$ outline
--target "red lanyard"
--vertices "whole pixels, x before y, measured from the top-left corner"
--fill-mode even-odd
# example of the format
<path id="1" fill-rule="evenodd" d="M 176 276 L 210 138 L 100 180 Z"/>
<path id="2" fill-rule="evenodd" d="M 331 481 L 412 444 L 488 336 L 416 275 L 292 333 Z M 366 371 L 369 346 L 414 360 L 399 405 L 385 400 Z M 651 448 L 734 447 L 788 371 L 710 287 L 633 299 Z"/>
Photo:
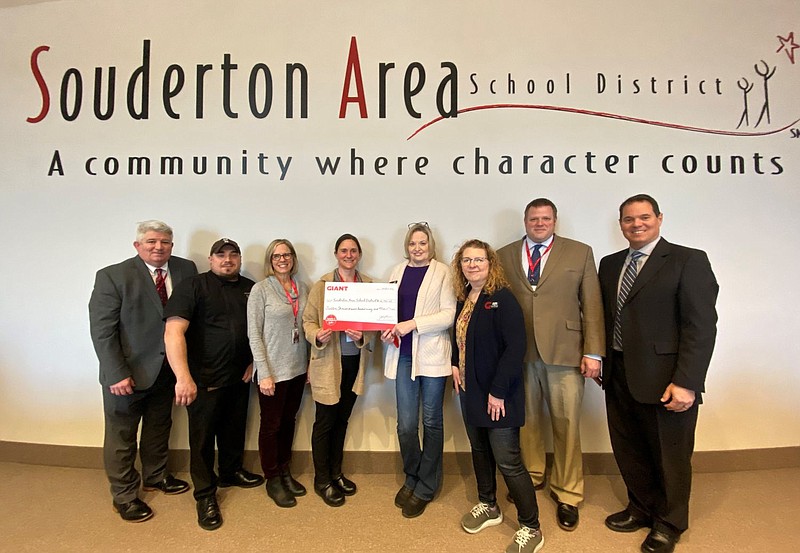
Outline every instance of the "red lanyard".
<path id="1" fill-rule="evenodd" d="M 288 291 L 284 288 L 284 292 L 292 307 L 296 325 L 297 321 L 297 317 L 299 310 L 299 298 L 298 289 L 296 284 L 294 280 L 290 278 L 290 280 L 292 287 L 292 291 L 294 294 L 293 298 Z"/>
<path id="2" fill-rule="evenodd" d="M 341 274 L 339 270 L 337 268 L 336 272 L 340 282 L 348 282 Z M 354 278 L 353 282 L 359 282 L 359 277 L 357 269 L 354 274 Z"/>
<path id="3" fill-rule="evenodd" d="M 536 261 L 534 264 L 531 259 L 531 254 L 527 239 L 524 241 L 526 249 L 528 264 L 532 275 L 534 273 L 536 268 L 540 263 L 543 258 L 549 251 L 552 247 L 555 240 L 554 236 L 550 243 L 544 251 Z"/>

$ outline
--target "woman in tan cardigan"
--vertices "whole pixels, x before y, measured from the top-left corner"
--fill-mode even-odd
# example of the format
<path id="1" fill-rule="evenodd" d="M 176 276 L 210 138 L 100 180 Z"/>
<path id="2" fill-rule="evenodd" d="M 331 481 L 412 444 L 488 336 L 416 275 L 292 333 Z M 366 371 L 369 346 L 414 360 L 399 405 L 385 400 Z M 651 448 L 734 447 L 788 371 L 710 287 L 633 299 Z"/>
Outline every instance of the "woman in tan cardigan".
<path id="1" fill-rule="evenodd" d="M 303 316 L 303 325 L 306 338 L 312 346 L 308 374 L 316 409 L 316 414 L 312 432 L 312 454 L 315 471 L 314 487 L 316 492 L 329 506 L 336 507 L 344 504 L 345 497 L 356 493 L 356 485 L 342 474 L 343 450 L 349 418 L 358 395 L 364 392 L 364 372 L 368 355 L 361 352 L 367 346 L 372 333 L 349 329 L 342 332 L 323 327 L 324 286 L 328 282 L 372 282 L 371 278 L 358 272 L 357 266 L 361 256 L 361 247 L 357 238 L 350 234 L 344 234 L 337 240 L 334 252 L 338 263 L 336 270 L 325 275 L 312 287 Z"/>

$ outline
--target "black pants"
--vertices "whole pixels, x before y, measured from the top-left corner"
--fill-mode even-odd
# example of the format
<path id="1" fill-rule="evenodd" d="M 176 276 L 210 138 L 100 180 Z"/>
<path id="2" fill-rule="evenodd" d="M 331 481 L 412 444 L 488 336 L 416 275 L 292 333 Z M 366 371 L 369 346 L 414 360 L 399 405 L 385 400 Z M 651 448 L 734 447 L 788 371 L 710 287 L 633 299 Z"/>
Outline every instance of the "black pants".
<path id="1" fill-rule="evenodd" d="M 470 442 L 473 465 L 477 484 L 479 501 L 493 506 L 496 502 L 496 494 L 497 488 L 496 473 L 499 468 L 518 512 L 518 521 L 520 525 L 539 529 L 538 508 L 535 489 L 529 474 L 522 462 L 519 439 L 520 427 L 498 428 L 474 427 L 467 422 L 465 405 L 467 392 L 462 390 L 459 395 L 466 432 Z"/>
<path id="2" fill-rule="evenodd" d="M 171 369 L 165 363 L 154 384 L 146 390 L 135 390 L 132 395 L 120 396 L 112 394 L 107 386 L 103 386 L 103 401 L 105 425 L 103 452 L 105 468 L 114 502 L 128 503 L 137 497 L 142 478 L 135 467 L 137 451 L 137 437 L 139 438 L 138 449 L 145 483 L 156 483 L 165 477 L 167 469 L 168 443 L 171 429 L 175 379 Z M 141 437 L 137 436 L 141 421 Z"/>
<path id="3" fill-rule="evenodd" d="M 697 401 L 688 411 L 678 413 L 666 410 L 661 404 L 645 404 L 636 401 L 629 391 L 625 374 L 624 356 L 617 352 L 611 360 L 614 364 L 611 381 L 606 390 L 606 402 L 609 430 L 613 452 L 628 491 L 629 502 L 628 509 L 634 516 L 653 519 L 653 528 L 677 537 L 688 528 L 688 513 L 692 476 L 691 459 L 698 413 Z"/>
<path id="4" fill-rule="evenodd" d="M 312 454 L 315 472 L 315 486 L 320 487 L 327 485 L 334 478 L 342 474 L 343 452 L 349 418 L 352 412 L 357 396 L 352 390 L 359 370 L 360 354 L 341 357 L 342 373 L 339 402 L 333 405 L 326 405 L 316 402 L 316 415 L 312 433 Z"/>
<path id="5" fill-rule="evenodd" d="M 214 470 L 215 452 L 215 441 L 219 453 L 218 457 L 219 473 L 222 478 L 229 477 L 242 468 L 250 385 L 242 382 L 210 390 L 198 387 L 197 399 L 187 407 L 189 427 L 190 467 L 195 500 L 216 494 L 218 477 Z"/>

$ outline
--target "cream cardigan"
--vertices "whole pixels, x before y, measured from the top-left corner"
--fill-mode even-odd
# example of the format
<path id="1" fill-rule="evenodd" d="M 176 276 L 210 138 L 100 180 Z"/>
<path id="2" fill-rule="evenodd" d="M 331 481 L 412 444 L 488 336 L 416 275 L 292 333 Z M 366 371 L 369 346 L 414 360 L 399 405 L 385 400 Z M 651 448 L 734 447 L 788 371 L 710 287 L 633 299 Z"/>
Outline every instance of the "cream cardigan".
<path id="1" fill-rule="evenodd" d="M 402 339 L 412 339 L 412 364 L 411 375 L 412 381 L 416 376 L 439 377 L 451 375 L 451 343 L 449 330 L 453 323 L 455 312 L 456 302 L 449 265 L 432 259 L 418 291 L 414 317 L 417 329 Z M 391 343 L 384 343 L 384 373 L 386 378 L 396 379 L 399 356 L 399 349 Z M 389 280 L 400 284 L 408 262 L 403 262 L 393 269 Z"/>

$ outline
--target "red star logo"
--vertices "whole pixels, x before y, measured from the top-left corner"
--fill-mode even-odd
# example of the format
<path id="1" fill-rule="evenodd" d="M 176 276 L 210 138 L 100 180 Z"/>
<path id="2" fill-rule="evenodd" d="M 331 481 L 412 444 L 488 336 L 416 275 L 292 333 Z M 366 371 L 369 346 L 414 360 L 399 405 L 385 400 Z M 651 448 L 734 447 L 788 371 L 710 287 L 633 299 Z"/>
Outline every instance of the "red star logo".
<path id="1" fill-rule="evenodd" d="M 787 37 L 776 36 L 780 42 L 780 46 L 776 52 L 777 53 L 781 52 L 782 50 L 785 51 L 791 63 L 794 64 L 795 60 L 794 50 L 800 48 L 800 46 L 794 40 L 794 33 L 790 32 Z"/>

